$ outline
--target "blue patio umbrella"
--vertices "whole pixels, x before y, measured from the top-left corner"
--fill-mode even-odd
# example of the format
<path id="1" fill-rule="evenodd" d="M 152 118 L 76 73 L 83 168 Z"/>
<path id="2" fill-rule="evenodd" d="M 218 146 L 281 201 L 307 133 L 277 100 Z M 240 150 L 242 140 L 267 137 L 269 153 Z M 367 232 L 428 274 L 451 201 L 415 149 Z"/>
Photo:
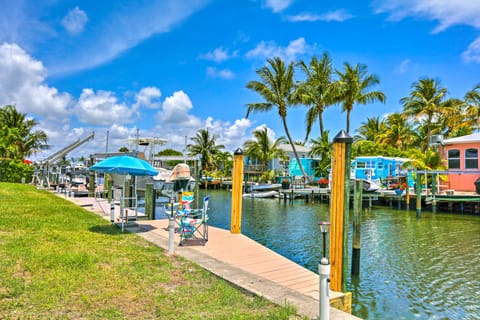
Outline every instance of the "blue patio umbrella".
<path id="1" fill-rule="evenodd" d="M 127 175 L 136 176 L 154 176 L 158 174 L 158 171 L 154 168 L 147 162 L 141 159 L 124 155 L 126 156 L 116 156 L 105 159 L 94 165 L 89 168 L 90 170 L 104 173 L 124 175 L 125 176 L 124 181 L 125 181 Z M 125 193 L 122 188 L 121 214 L 122 220 L 122 232 L 124 228 L 124 208 L 123 206 L 125 197 Z M 114 217 L 111 217 L 112 222 Z"/>
<path id="2" fill-rule="evenodd" d="M 116 156 L 105 159 L 94 165 L 89 168 L 91 170 L 105 173 L 126 175 L 128 174 L 134 176 L 154 176 L 158 174 L 158 171 L 154 168 L 147 162 L 141 159 L 124 155 L 126 156 Z"/>

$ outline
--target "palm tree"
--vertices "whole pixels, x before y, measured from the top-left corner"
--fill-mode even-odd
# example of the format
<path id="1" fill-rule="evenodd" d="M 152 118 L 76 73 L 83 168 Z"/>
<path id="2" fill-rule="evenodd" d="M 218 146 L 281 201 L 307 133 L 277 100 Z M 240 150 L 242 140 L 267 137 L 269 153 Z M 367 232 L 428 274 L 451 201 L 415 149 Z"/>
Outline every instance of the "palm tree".
<path id="1" fill-rule="evenodd" d="M 276 139 L 272 142 L 268 135 L 268 131 L 266 126 L 262 126 L 264 127 L 253 131 L 253 135 L 256 140 L 247 140 L 243 145 L 244 150 L 245 154 L 251 158 L 260 160 L 263 164 L 266 171 L 268 168 L 269 161 L 276 158 L 287 158 L 288 156 L 284 150 L 279 148 L 280 145 L 286 142 L 286 140 L 283 136 Z"/>
<path id="2" fill-rule="evenodd" d="M 327 52 L 324 52 L 320 60 L 315 57 L 312 58 L 308 66 L 302 61 L 297 64 L 307 77 L 305 81 L 300 84 L 298 92 L 301 102 L 306 105 L 310 106 L 307 112 L 305 121 L 306 125 L 306 134 L 305 141 L 307 141 L 314 122 L 318 120 L 320 131 L 320 137 L 323 137 L 324 132 L 323 113 L 327 107 L 334 104 L 335 86 L 332 80 L 333 69 L 332 66 L 332 61 Z"/>
<path id="3" fill-rule="evenodd" d="M 377 141 L 383 144 L 393 145 L 398 149 L 403 151 L 415 145 L 420 139 L 416 133 L 413 129 L 410 123 L 399 113 L 393 113 L 388 115 L 387 119 L 385 121 L 385 127 L 383 131 L 377 136 Z"/>
<path id="4" fill-rule="evenodd" d="M 294 83 L 294 68 L 291 62 L 287 67 L 281 58 L 277 57 L 267 60 L 268 66 L 265 66 L 255 72 L 260 76 L 261 81 L 251 81 L 247 83 L 246 87 L 253 90 L 262 96 L 265 102 L 247 104 L 247 110 L 246 119 L 251 112 L 265 112 L 270 111 L 275 105 L 281 119 L 287 138 L 291 146 L 293 152 L 303 176 L 308 180 L 309 179 L 304 170 L 299 158 L 293 141 L 289 132 L 286 120 L 288 107 L 299 103 L 298 97 L 296 93 L 296 87 Z"/>
<path id="5" fill-rule="evenodd" d="M 34 127 L 38 124 L 34 119 L 26 117 L 26 114 L 18 112 L 14 105 L 8 105 L 0 109 L 0 130 L 2 133 L 0 140 L 0 156 L 17 159 L 23 159 L 29 156 L 37 150 L 44 150 L 50 148 L 47 144 L 48 139 L 46 134 L 44 131 L 38 130 L 34 131 Z"/>
<path id="6" fill-rule="evenodd" d="M 384 103 L 386 98 L 383 92 L 379 91 L 366 91 L 380 82 L 377 76 L 372 74 L 370 76 L 367 72 L 367 66 L 362 64 L 356 64 L 354 68 L 348 63 L 344 63 L 344 73 L 337 70 L 336 72 L 339 77 L 336 83 L 338 92 L 337 94 L 336 101 L 342 103 L 342 112 L 347 112 L 346 129 L 347 133 L 349 133 L 350 127 L 350 118 L 351 112 L 355 104 L 360 104 L 365 105 L 368 103 L 373 103 L 377 101 Z"/>
<path id="7" fill-rule="evenodd" d="M 223 152 L 220 151 L 215 155 L 214 160 L 217 166 L 220 170 L 222 170 L 224 175 L 228 175 L 232 168 L 233 168 L 233 164 L 232 155 L 231 153 L 227 151 Z"/>
<path id="8" fill-rule="evenodd" d="M 317 156 L 320 158 L 320 162 L 316 169 L 316 176 L 323 177 L 328 177 L 328 170 L 331 166 L 331 160 L 333 153 L 332 145 L 329 139 L 329 130 L 325 130 L 323 136 L 316 139 L 311 140 L 312 147 L 309 153 L 310 156 Z"/>
<path id="9" fill-rule="evenodd" d="M 201 155 L 201 164 L 202 170 L 214 170 L 215 168 L 214 156 L 220 152 L 225 148 L 224 145 L 216 144 L 217 135 L 210 135 L 209 129 L 201 129 L 197 132 L 195 137 L 189 138 L 195 143 L 191 144 L 187 144 L 187 148 L 189 156 Z"/>
<path id="10" fill-rule="evenodd" d="M 440 86 L 440 82 L 431 78 L 420 79 L 420 80 L 412 85 L 412 91 L 408 97 L 405 97 L 400 100 L 404 108 L 403 114 L 407 117 L 413 117 L 419 120 L 421 125 L 425 126 L 426 138 L 422 144 L 422 150 L 426 151 L 433 129 L 434 121 L 436 121 L 441 114 L 445 112 L 448 107 L 446 100 L 447 89 Z"/>
<path id="11" fill-rule="evenodd" d="M 476 128 L 478 132 L 480 125 L 480 84 L 477 84 L 474 88 L 466 93 L 464 99 L 466 106 L 466 113 L 467 115 L 472 121 L 476 127 Z"/>
<path id="12" fill-rule="evenodd" d="M 367 118 L 367 122 L 362 122 L 361 126 L 356 130 L 359 134 L 354 137 L 356 141 L 361 140 L 365 140 L 375 142 L 380 134 L 385 130 L 385 122 L 379 117 L 375 117 L 371 118 Z"/>

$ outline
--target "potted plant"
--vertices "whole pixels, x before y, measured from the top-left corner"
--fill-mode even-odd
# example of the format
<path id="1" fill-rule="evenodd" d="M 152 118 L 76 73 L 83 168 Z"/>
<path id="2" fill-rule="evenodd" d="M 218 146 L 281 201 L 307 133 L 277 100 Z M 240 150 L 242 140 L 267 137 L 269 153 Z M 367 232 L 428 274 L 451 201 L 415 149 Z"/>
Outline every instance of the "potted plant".
<path id="1" fill-rule="evenodd" d="M 324 178 L 320 178 L 318 181 L 319 186 L 320 188 L 324 188 L 328 187 L 329 181 L 328 179 Z"/>
<path id="2" fill-rule="evenodd" d="M 404 191 L 407 187 L 407 186 L 406 182 L 401 182 L 397 184 L 394 187 L 395 193 L 398 195 L 402 195 Z"/>
<path id="3" fill-rule="evenodd" d="M 290 180 L 286 179 L 284 179 L 281 181 L 282 187 L 282 189 L 289 189 L 290 187 Z"/>

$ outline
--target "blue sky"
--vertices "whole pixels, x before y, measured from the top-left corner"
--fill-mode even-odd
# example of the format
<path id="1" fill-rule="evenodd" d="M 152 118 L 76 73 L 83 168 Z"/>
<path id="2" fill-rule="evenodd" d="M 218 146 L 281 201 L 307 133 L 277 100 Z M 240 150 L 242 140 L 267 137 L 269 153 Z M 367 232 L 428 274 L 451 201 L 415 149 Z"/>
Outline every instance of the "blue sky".
<path id="1" fill-rule="evenodd" d="M 184 0 L 138 1 L 0 0 L 0 105 L 15 104 L 20 111 L 32 116 L 39 121 L 39 128 L 48 134 L 53 152 L 95 130 L 96 138 L 68 156 L 76 156 L 105 151 L 107 130 L 109 134 L 109 151 L 117 151 L 120 146 L 129 146 L 125 139 L 135 137 L 138 128 L 140 136 L 159 137 L 169 141 L 166 147 L 182 150 L 186 136 L 191 138 L 201 128 L 207 128 L 219 136 L 218 140 L 231 152 L 252 136 L 250 132 L 265 124 L 274 138 L 284 135 L 283 128 L 275 109 L 268 113 L 255 113 L 245 120 L 246 103 L 262 102 L 260 95 L 245 88 L 247 81 L 259 79 L 254 71 L 265 65 L 267 59 L 278 55 L 286 61 L 308 61 L 326 51 L 331 55 L 335 69 L 343 69 L 343 62 L 367 64 L 369 72 L 377 75 L 381 83 L 373 89 L 384 91 L 387 97 L 387 103 L 353 107 L 351 134 L 369 117 L 381 116 L 402 110 L 399 100 L 409 94 L 412 84 L 423 77 L 437 78 L 448 88 L 450 97 L 460 98 L 480 81 L 480 1 L 464 0 L 449 1 L 429 0 L 339 1 L 283 0 Z M 299 106 L 288 111 L 287 122 L 295 140 L 303 140 L 305 132 L 304 119 L 307 107 Z M 346 116 L 338 105 L 325 111 L 325 125 L 332 137 L 345 127 Z M 312 129 L 313 137 L 318 137 L 318 125 Z M 38 158 L 45 157 L 48 153 L 38 153 Z"/>

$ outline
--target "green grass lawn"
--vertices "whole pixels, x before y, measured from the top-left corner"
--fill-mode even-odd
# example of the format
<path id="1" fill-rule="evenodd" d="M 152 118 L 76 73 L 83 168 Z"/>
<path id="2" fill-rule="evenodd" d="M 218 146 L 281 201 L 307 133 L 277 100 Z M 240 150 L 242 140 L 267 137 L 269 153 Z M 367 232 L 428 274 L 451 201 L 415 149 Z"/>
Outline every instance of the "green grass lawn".
<path id="1" fill-rule="evenodd" d="M 279 307 L 262 298 L 245 293 L 193 263 L 180 257 L 167 255 L 164 250 L 131 233 L 121 233 L 118 228 L 96 215 L 46 191 L 39 190 L 29 185 L 0 183 L 0 319 L 41 319 L 50 318 L 77 319 L 288 319 L 295 315 L 295 309 L 289 306 Z"/>

